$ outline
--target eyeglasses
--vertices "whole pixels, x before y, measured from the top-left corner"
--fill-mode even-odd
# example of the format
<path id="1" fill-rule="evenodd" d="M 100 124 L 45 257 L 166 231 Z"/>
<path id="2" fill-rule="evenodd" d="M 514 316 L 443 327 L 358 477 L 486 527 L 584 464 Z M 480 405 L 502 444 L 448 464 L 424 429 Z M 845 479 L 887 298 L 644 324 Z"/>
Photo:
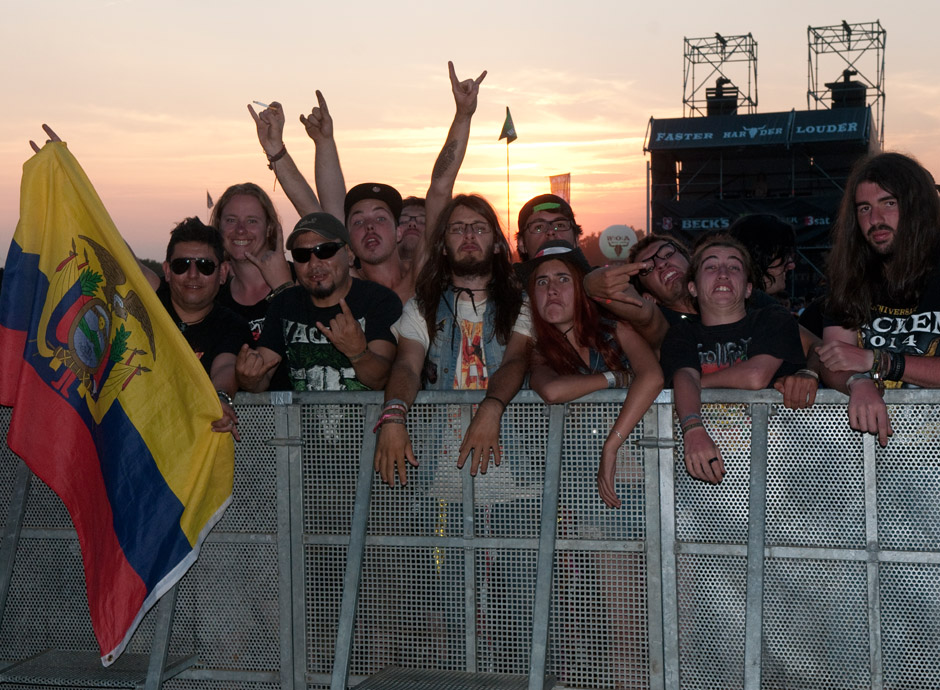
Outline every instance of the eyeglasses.
<path id="1" fill-rule="evenodd" d="M 638 276 L 645 277 L 652 273 L 655 269 L 657 260 L 664 262 L 670 258 L 677 252 L 677 246 L 670 242 L 665 242 L 653 256 L 643 260 L 645 262 L 652 262 L 652 266 L 642 269 L 638 272 Z"/>
<path id="2" fill-rule="evenodd" d="M 531 234 L 538 235 L 553 230 L 556 234 L 569 231 L 573 228 L 570 221 L 563 219 L 553 221 L 535 221 L 526 226 L 525 230 Z"/>
<path id="3" fill-rule="evenodd" d="M 209 276 L 215 272 L 217 267 L 217 263 L 211 259 L 205 258 L 182 257 L 173 259 L 169 262 L 172 272 L 177 275 L 185 274 L 188 271 L 191 264 L 195 264 L 197 269 L 202 275 Z"/>
<path id="4" fill-rule="evenodd" d="M 290 250 L 293 260 L 297 263 L 308 263 L 313 255 L 320 260 L 326 260 L 332 258 L 345 244 L 337 241 L 332 241 L 319 244 L 313 247 L 295 247 Z"/>
<path id="5" fill-rule="evenodd" d="M 426 224 L 426 216 L 422 215 L 421 216 L 413 215 L 402 215 L 399 219 L 399 225 L 406 225 L 412 223 L 414 223 L 418 225 L 422 225 Z"/>
<path id="6" fill-rule="evenodd" d="M 490 226 L 487 222 L 478 221 L 471 223 L 464 223 L 458 222 L 447 224 L 447 231 L 453 235 L 465 235 L 469 233 L 480 235 L 492 232 Z"/>

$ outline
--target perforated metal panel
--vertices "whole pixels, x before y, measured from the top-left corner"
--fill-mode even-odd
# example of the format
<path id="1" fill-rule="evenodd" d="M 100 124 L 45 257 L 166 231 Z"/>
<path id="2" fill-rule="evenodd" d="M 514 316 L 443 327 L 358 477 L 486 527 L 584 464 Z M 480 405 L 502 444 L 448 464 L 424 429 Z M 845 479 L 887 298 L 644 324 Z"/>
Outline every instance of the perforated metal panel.
<path id="1" fill-rule="evenodd" d="M 793 411 L 779 406 L 771 418 L 768 440 L 767 491 L 767 543 L 777 545 L 808 546 L 857 549 L 865 547 L 865 488 L 863 459 L 857 433 L 848 428 L 845 407 L 819 406 L 809 410 Z"/>
<path id="2" fill-rule="evenodd" d="M 819 689 L 868 687 L 870 682 L 867 577 L 864 562 L 770 559 L 765 566 L 762 687 Z"/>
<path id="3" fill-rule="evenodd" d="M 884 665 L 884 684 L 886 688 L 928 689 L 937 687 L 937 680 L 940 676 L 940 564 L 881 563 L 880 567 L 881 635 Z"/>
<path id="4" fill-rule="evenodd" d="M 909 406 L 888 406 L 895 434 L 885 449 L 877 449 L 879 544 L 882 548 L 921 551 L 940 551 L 940 423 L 940 405 Z"/>
<path id="5" fill-rule="evenodd" d="M 749 489 L 750 416 L 745 405 L 703 405 L 702 415 L 710 435 L 721 450 L 727 474 L 719 485 L 713 485 L 694 480 L 688 475 L 684 462 L 684 453 L 677 419 L 674 435 L 678 442 L 675 471 L 676 539 L 683 542 L 741 544 L 746 543 Z"/>
<path id="6" fill-rule="evenodd" d="M 547 668 L 565 688 L 744 688 L 748 657 L 759 664 L 760 688 L 933 688 L 940 673 L 940 513 L 936 498 L 940 484 L 940 405 L 927 390 L 887 394 L 895 435 L 885 450 L 848 428 L 843 397 L 824 391 L 811 411 L 772 410 L 766 435 L 766 477 L 751 473 L 751 403 L 779 402 L 774 392 L 737 393 L 725 403 L 706 396 L 705 422 L 724 453 L 729 473 L 720 487 L 708 486 L 688 479 L 669 398 L 659 400 L 665 414 L 650 413 L 619 452 L 617 488 L 623 507 L 609 510 L 597 497 L 596 472 L 603 441 L 622 404 L 607 391 L 566 407 Z M 457 448 L 475 406 L 426 397 L 408 415 L 420 469 L 409 468 L 409 486 L 391 489 L 375 480 L 351 667 L 354 682 L 392 664 L 445 672 L 467 669 L 523 675 L 528 671 L 541 499 L 549 425 L 546 405 L 530 399 L 512 404 L 503 422 L 504 465 L 464 485 L 465 474 L 455 470 Z M 298 651 L 308 688 L 326 687 L 332 665 L 363 430 L 364 402 L 343 397 L 271 406 L 254 399 L 238 405 L 243 441 L 237 446 L 235 499 L 181 586 L 170 653 L 197 652 L 202 665 L 166 685 L 170 688 L 277 688 L 293 685 L 284 634 L 303 635 L 306 646 Z M 94 650 L 75 535 L 59 500 L 34 478 L 0 637 L 0 665 L 50 647 Z M 5 449 L 0 451 L 0 516 L 5 517 L 17 460 Z M 146 651 L 153 633 L 153 617 L 146 618 L 129 650 Z M 304 602 L 295 609 L 305 620 L 291 622 L 290 588 Z M 751 482 L 766 478 L 766 490 L 752 495 Z M 646 425 L 658 418 L 671 420 L 664 429 Z M 0 423 L 8 423 L 10 411 L 0 408 Z M 296 431 L 285 420 L 296 412 Z M 752 541 L 764 527 L 764 543 Z"/>

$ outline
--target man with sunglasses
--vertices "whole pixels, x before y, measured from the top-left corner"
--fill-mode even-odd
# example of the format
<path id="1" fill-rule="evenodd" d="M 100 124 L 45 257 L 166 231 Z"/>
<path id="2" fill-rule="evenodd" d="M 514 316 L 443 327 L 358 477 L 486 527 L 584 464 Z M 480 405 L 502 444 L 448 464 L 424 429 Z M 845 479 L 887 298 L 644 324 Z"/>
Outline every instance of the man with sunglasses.
<path id="1" fill-rule="evenodd" d="M 287 240 L 286 245 L 293 259 L 298 284 L 272 298 L 256 350 L 242 347 L 236 366 L 240 387 L 253 392 L 267 391 L 276 366 L 285 358 L 292 390 L 363 390 L 384 388 L 396 350 L 396 342 L 390 328 L 401 314 L 401 302 L 393 291 L 381 285 L 353 277 L 350 272 L 349 234 L 342 222 L 328 213 L 319 212 L 303 216 Z"/>
<path id="2" fill-rule="evenodd" d="M 216 431 L 232 433 L 238 440 L 237 421 L 232 405 L 232 397 L 238 389 L 235 372 L 236 357 L 242 346 L 251 341 L 251 332 L 247 321 L 229 309 L 214 302 L 220 287 L 227 277 L 229 266 L 223 262 L 222 238 L 217 230 L 192 217 L 181 222 L 171 233 L 163 266 L 164 279 L 156 285 L 157 295 L 201 362 L 217 391 L 222 402 L 224 416 L 212 425 Z"/>

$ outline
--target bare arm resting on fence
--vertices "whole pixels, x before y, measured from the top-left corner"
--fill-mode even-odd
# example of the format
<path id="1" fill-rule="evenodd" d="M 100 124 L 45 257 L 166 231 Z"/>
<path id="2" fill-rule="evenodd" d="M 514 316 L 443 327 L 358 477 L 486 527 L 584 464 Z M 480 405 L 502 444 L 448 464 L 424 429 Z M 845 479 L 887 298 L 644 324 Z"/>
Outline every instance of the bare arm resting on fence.
<path id="1" fill-rule="evenodd" d="M 849 395 L 848 416 L 850 426 L 853 430 L 878 435 L 879 445 L 886 447 L 888 439 L 893 433 L 885 404 L 872 379 L 851 377 L 871 370 L 874 352 L 857 346 L 857 335 L 855 331 L 839 327 L 825 327 L 823 334 L 823 346 L 819 348 L 819 356 L 823 366 L 823 380 L 829 386 Z"/>
<path id="2" fill-rule="evenodd" d="M 479 469 L 480 473 L 486 474 L 491 456 L 498 467 L 501 460 L 499 437 L 501 418 L 507 404 L 514 397 L 521 387 L 528 367 L 528 337 L 518 332 L 513 332 L 506 347 L 502 361 L 499 367 L 488 380 L 486 397 L 478 407 L 468 428 L 458 453 L 457 467 L 461 469 L 469 456 L 471 461 L 470 472 L 474 477 Z"/>
<path id="3" fill-rule="evenodd" d="M 683 431 L 684 447 L 684 461 L 689 475 L 697 479 L 713 484 L 719 484 L 726 472 L 720 450 L 714 442 L 701 422 L 701 374 L 694 368 L 684 368 L 675 372 L 673 379 L 675 407 Z"/>
<path id="4" fill-rule="evenodd" d="M 402 415 L 402 423 L 384 423 L 379 427 L 374 460 L 374 470 L 379 472 L 383 481 L 390 486 L 395 486 L 396 472 L 401 485 L 407 484 L 407 463 L 417 468 L 418 462 L 414 454 L 411 441 Z M 413 403 L 420 386 L 420 377 L 425 357 L 425 349 L 422 343 L 400 336 L 396 357 L 385 390 L 386 403 L 392 400 L 402 400 L 409 408 Z"/>
<path id="5" fill-rule="evenodd" d="M 648 409 L 662 389 L 664 381 L 662 371 L 656 356 L 646 341 L 628 325 L 619 322 L 617 329 L 617 338 L 635 373 L 635 377 L 629 388 L 627 395 L 617 419 L 610 431 L 604 445 L 597 473 L 598 492 L 605 504 L 614 508 L 620 507 L 621 501 L 617 495 L 615 486 L 617 454 L 624 441 Z"/>

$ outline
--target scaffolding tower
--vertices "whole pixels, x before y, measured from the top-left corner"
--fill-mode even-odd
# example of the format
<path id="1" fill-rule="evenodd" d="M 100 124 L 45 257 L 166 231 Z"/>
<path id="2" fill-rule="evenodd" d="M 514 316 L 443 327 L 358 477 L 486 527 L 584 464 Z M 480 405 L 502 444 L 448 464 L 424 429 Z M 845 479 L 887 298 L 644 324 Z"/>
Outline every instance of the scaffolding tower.
<path id="1" fill-rule="evenodd" d="M 716 32 L 712 37 L 684 38 L 684 72 L 683 95 L 684 117 L 746 113 L 751 114 L 756 112 L 758 102 L 757 91 L 757 43 L 751 34 L 725 37 Z"/>
<path id="2" fill-rule="evenodd" d="M 843 20 L 840 25 L 808 28 L 808 44 L 809 56 L 807 106 L 811 110 L 871 106 L 874 121 L 872 130 L 877 133 L 879 148 L 884 148 L 885 78 L 885 49 L 886 33 L 879 21 L 850 24 Z"/>

